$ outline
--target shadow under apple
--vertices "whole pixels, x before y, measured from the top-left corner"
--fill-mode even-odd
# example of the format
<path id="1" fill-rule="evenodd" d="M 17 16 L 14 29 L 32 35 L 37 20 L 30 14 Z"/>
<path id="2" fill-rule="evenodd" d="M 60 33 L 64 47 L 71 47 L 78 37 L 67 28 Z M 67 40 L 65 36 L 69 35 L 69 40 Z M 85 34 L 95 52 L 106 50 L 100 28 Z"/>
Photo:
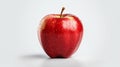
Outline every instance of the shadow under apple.
<path id="1" fill-rule="evenodd" d="M 19 62 L 18 62 L 21 67 L 40 67 L 38 66 L 42 67 L 39 65 L 42 65 L 45 60 L 49 58 L 49 57 L 43 54 L 28 54 L 20 56 L 19 57 Z"/>
<path id="2" fill-rule="evenodd" d="M 65 59 L 60 58 L 57 58 L 53 59 L 47 59 L 43 62 L 42 67 L 82 67 L 82 65 L 76 60 L 71 58 Z"/>
<path id="3" fill-rule="evenodd" d="M 43 59 L 48 58 L 48 57 L 42 54 L 32 54 L 34 55 L 30 54 L 32 55 L 25 55 L 20 57 L 23 59 Z"/>
<path id="4" fill-rule="evenodd" d="M 79 58 L 80 59 L 75 59 L 71 57 L 66 59 L 64 58 L 52 58 L 52 59 L 45 55 L 41 54 L 33 54 L 29 55 L 24 55 L 20 57 L 21 63 L 18 64 L 24 65 L 21 67 L 101 67 L 99 66 L 103 63 L 93 58 L 89 58 L 91 59 L 88 58 L 87 60 L 87 57 L 82 57 L 81 59 Z"/>
<path id="5" fill-rule="evenodd" d="M 34 55 L 30 54 L 32 55 L 24 55 L 20 57 L 22 63 L 20 64 L 23 64 L 23 67 L 25 66 L 28 67 L 82 67 L 82 65 L 76 60 L 72 58 L 66 58 L 68 59 L 62 58 L 52 58 L 52 59 L 47 56 L 40 54 L 32 54 Z"/>

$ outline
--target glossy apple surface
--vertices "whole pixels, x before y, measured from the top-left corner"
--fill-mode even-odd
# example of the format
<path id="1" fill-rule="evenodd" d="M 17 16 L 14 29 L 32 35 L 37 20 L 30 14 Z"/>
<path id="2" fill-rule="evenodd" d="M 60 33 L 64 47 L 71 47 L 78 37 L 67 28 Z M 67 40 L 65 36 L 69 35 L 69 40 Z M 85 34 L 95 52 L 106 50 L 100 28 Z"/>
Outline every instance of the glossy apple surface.
<path id="1" fill-rule="evenodd" d="M 54 58 L 67 58 L 71 56 L 78 48 L 81 42 L 83 34 L 83 27 L 81 22 L 78 17 L 75 16 L 71 14 L 63 14 L 61 18 L 60 15 L 61 14 L 52 14 L 45 16 L 41 21 L 41 23 L 38 30 L 38 36 L 39 40 L 41 43 L 44 50 L 47 54 L 49 57 Z"/>

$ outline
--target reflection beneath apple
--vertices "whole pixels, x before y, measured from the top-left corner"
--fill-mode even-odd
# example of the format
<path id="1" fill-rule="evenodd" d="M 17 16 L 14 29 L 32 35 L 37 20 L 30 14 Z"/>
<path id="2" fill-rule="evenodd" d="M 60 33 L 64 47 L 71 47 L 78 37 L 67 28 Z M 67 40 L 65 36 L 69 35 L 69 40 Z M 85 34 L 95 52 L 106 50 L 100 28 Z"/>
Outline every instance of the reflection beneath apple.
<path id="1" fill-rule="evenodd" d="M 77 60 L 70 58 L 66 59 L 46 59 L 43 63 L 42 67 L 82 67 L 82 66 Z"/>

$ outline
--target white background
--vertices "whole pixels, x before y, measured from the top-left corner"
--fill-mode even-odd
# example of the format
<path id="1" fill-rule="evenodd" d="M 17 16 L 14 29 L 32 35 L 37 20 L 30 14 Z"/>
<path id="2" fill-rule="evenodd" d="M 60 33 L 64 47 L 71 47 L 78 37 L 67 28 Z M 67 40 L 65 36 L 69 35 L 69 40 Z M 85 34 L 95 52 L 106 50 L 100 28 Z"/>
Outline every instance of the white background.
<path id="1" fill-rule="evenodd" d="M 120 25 L 120 1 L 118 0 L 0 0 L 0 67 L 120 67 L 120 29 L 119 31 Z M 70 13 L 75 15 L 79 17 L 82 21 L 84 28 L 84 34 L 83 39 L 81 45 L 76 53 L 72 55 L 72 57 L 68 59 L 50 59 L 44 52 L 42 48 L 39 43 L 37 36 L 37 28 L 40 21 L 45 15 L 53 13 L 60 13 L 61 7 L 64 7 L 62 6 L 66 7 L 66 9 L 64 13 Z"/>

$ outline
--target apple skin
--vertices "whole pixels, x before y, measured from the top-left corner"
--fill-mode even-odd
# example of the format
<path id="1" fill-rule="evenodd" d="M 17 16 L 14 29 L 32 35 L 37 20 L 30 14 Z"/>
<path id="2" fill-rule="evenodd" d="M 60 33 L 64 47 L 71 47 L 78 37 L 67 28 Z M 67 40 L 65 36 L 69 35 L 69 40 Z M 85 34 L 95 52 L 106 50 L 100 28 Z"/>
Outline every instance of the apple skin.
<path id="1" fill-rule="evenodd" d="M 76 15 L 68 14 L 63 14 L 61 18 L 60 15 L 61 14 L 50 14 L 46 16 L 41 20 L 41 24 L 39 25 L 38 32 L 38 36 L 39 40 L 41 43 L 43 48 L 47 55 L 51 58 L 67 58 L 71 56 L 78 48 L 81 42 L 83 35 L 83 26 L 81 22 L 78 17 L 74 16 Z"/>

